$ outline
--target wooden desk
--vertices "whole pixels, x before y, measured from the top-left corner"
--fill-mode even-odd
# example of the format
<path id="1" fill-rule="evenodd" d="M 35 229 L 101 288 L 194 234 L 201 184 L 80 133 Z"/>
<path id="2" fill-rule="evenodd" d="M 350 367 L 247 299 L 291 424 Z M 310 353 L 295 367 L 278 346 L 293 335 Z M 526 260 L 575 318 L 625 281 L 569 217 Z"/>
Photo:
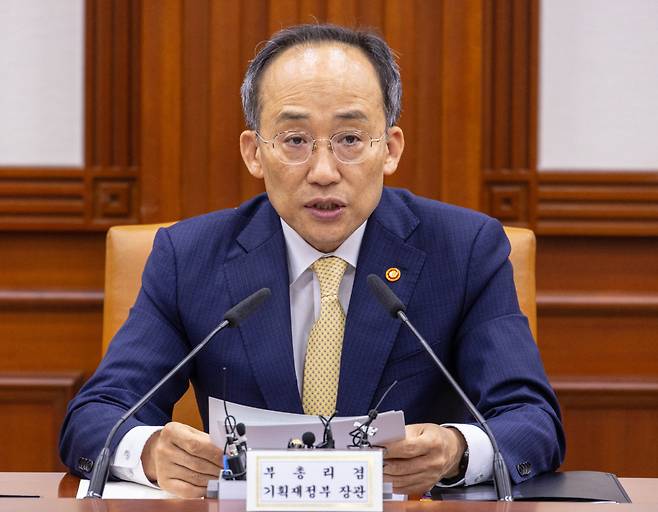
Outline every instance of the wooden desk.
<path id="1" fill-rule="evenodd" d="M 0 473 L 0 494 L 10 494 L 27 495 L 39 494 L 43 498 L 0 498 L 0 512 L 32 512 L 39 511 L 68 512 L 132 512 L 170 511 L 183 512 L 218 512 L 218 505 L 222 512 L 244 512 L 244 501 L 223 502 L 219 504 L 216 500 L 73 500 L 78 486 L 78 478 L 62 473 Z M 574 512 L 602 512 L 601 505 L 582 503 L 548 503 L 526 502 L 505 503 L 495 502 L 407 502 L 405 503 L 385 503 L 385 512 Z M 624 512 L 656 511 L 658 507 L 658 479 L 643 478 L 635 479 L 622 477 L 621 481 L 633 501 L 632 505 L 622 505 Z"/>

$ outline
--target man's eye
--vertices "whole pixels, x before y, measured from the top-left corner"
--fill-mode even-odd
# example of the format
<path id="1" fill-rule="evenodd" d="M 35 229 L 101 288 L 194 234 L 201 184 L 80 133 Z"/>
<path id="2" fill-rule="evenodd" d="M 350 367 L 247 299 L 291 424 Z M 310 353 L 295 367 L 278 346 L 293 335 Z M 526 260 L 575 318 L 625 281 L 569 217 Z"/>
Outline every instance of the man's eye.
<path id="1" fill-rule="evenodd" d="M 360 142 L 362 140 L 355 134 L 345 134 L 340 137 L 339 138 L 338 142 L 341 144 L 346 145 L 354 145 Z"/>
<path id="2" fill-rule="evenodd" d="M 296 146 L 302 145 L 306 142 L 306 138 L 300 135 L 290 135 L 284 139 L 284 141 L 287 145 Z"/>

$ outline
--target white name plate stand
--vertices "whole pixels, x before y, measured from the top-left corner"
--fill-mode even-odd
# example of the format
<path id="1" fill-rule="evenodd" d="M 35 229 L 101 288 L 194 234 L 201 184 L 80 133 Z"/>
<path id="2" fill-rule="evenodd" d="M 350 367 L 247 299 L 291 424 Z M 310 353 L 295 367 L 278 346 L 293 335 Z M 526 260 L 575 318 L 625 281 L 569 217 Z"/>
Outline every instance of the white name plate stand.
<path id="1" fill-rule="evenodd" d="M 329 511 L 366 511 L 379 512 L 383 511 L 383 460 L 382 451 L 378 449 L 328 450 L 252 450 L 247 452 L 247 493 L 246 508 L 247 512 L 266 511 L 312 511 L 316 510 Z"/>

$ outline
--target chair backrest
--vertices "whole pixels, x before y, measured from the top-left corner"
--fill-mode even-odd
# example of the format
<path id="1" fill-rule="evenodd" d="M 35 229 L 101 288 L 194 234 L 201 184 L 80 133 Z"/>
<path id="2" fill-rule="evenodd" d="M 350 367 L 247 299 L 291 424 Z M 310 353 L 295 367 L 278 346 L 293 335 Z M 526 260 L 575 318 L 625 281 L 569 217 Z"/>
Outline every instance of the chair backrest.
<path id="1" fill-rule="evenodd" d="M 141 276 L 145 263 L 150 252 L 157 229 L 171 225 L 167 224 L 120 226 L 111 227 L 107 235 L 105 275 L 105 292 L 103 322 L 103 355 L 107 349 L 111 339 L 128 317 L 128 313 L 136 298 L 141 285 Z M 505 227 L 505 231 L 510 241 L 512 248 L 510 258 L 514 271 L 514 280 L 521 309 L 528 318 L 532 333 L 536 340 L 535 252 L 536 244 L 534 233 L 530 230 L 521 228 Z M 187 393 L 176 406 L 173 419 L 202 429 L 202 425 L 191 387 Z"/>
<path id="2" fill-rule="evenodd" d="M 511 246 L 510 260 L 514 271 L 514 281 L 521 310 L 528 318 L 530 329 L 535 340 L 537 340 L 536 288 L 535 276 L 536 272 L 535 266 L 536 240 L 533 231 L 524 228 L 510 227 L 505 227 L 505 232 L 510 242 Z"/>
<path id="3" fill-rule="evenodd" d="M 112 338 L 127 318 L 130 309 L 135 301 L 141 286 L 141 277 L 147 258 L 151 251 L 155 235 L 159 228 L 168 226 L 173 223 L 121 226 L 112 227 L 108 232 L 106 240 L 105 289 L 103 320 L 102 354 L 105 353 Z M 198 410 L 192 386 L 175 406 L 172 419 L 203 431 L 203 425 Z"/>

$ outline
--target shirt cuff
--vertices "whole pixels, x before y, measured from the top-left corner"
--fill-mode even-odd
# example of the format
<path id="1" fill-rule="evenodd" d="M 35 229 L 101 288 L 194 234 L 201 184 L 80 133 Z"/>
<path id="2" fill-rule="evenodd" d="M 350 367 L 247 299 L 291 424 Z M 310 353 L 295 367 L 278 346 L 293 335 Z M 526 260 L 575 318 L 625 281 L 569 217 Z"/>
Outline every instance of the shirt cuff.
<path id="1" fill-rule="evenodd" d="M 116 449 L 110 468 L 111 475 L 121 480 L 134 482 L 151 487 L 159 488 L 156 484 L 150 481 L 145 474 L 141 460 L 141 455 L 145 445 L 149 438 L 156 432 L 162 429 L 162 426 L 137 426 L 128 431 L 121 440 Z"/>
<path id="2" fill-rule="evenodd" d="M 452 487 L 460 485 L 464 485 L 468 486 L 492 480 L 493 450 L 492 445 L 488 437 L 482 429 L 474 425 L 468 424 L 455 424 L 447 423 L 440 426 L 454 428 L 460 431 L 466 441 L 469 451 L 469 460 L 465 475 L 463 479 L 448 486 L 440 483 L 436 484 L 441 487 Z"/>

